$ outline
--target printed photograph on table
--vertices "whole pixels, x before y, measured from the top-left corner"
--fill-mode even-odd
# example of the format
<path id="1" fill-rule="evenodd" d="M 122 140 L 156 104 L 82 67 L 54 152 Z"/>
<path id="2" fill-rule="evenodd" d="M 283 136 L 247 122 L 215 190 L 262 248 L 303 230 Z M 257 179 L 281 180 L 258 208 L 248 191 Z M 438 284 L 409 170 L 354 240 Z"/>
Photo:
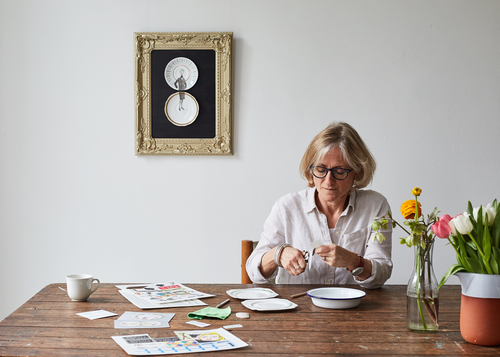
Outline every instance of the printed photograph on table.
<path id="1" fill-rule="evenodd" d="M 135 84 L 136 118 L 135 151 L 136 155 L 232 155 L 232 32 L 219 32 L 197 33 L 134 33 L 135 57 Z"/>

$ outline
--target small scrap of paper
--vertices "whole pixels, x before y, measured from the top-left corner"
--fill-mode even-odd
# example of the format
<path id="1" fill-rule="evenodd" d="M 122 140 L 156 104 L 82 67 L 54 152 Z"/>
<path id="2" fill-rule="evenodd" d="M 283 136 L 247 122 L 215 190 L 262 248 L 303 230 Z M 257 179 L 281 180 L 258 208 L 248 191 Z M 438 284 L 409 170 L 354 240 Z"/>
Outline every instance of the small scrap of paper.
<path id="1" fill-rule="evenodd" d="M 194 321 L 190 320 L 192 321 L 188 321 L 185 323 L 193 325 L 200 327 L 206 327 L 211 325 L 212 324 L 205 323 L 198 321 Z"/>
<path id="2" fill-rule="evenodd" d="M 322 242 L 322 241 L 317 240 L 310 243 L 310 250 L 314 250 L 314 249 L 319 247 L 325 244 L 327 244 Z"/>
<path id="3" fill-rule="evenodd" d="M 96 319 L 114 316 L 118 315 L 115 313 L 110 312 L 103 310 L 95 310 L 97 311 L 92 311 L 80 313 L 75 314 L 86 318 L 87 318 L 91 320 Z"/>
<path id="4" fill-rule="evenodd" d="M 235 325 L 230 325 L 222 326 L 226 329 L 240 328 L 243 327 L 241 324 L 233 324 Z"/>

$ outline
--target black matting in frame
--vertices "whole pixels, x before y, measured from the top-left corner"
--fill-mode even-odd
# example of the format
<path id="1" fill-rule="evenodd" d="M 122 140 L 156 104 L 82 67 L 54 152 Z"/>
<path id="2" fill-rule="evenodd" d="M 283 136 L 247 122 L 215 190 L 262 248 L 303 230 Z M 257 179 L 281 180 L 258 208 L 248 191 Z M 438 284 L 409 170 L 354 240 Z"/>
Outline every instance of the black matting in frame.
<path id="1" fill-rule="evenodd" d="M 185 138 L 189 139 L 193 138 L 214 138 L 216 135 L 216 103 L 215 88 L 216 60 L 215 51 L 211 50 L 153 50 L 151 53 L 151 86 L 152 90 L 151 99 L 151 126 L 153 138 Z M 185 126 L 177 126 L 171 123 L 166 116 L 164 110 L 166 102 L 169 96 L 178 92 L 169 86 L 165 79 L 164 72 L 167 65 L 171 60 L 178 57 L 185 57 L 193 61 L 197 67 L 199 74 L 196 84 L 185 92 L 195 97 L 199 105 L 199 113 L 197 118 L 192 124 Z"/>

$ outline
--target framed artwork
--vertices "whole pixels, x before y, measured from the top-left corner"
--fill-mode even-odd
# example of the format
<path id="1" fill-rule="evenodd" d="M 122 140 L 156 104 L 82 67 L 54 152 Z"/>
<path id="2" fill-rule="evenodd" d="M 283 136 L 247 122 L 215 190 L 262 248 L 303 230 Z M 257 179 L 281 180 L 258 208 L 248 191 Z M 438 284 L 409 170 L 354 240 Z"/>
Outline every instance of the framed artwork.
<path id="1" fill-rule="evenodd" d="M 233 155 L 232 126 L 232 43 L 233 35 L 229 32 L 168 33 L 134 33 L 135 55 L 135 155 Z"/>

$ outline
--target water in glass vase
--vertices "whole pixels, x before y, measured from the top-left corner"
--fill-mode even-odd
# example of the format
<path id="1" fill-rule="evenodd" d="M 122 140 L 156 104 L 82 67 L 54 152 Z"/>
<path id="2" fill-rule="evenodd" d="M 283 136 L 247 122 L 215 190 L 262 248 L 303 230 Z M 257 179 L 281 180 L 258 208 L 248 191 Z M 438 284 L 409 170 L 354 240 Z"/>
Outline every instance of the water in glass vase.
<path id="1" fill-rule="evenodd" d="M 409 330 L 424 332 L 429 331 L 429 332 L 438 330 L 438 320 L 439 298 L 417 298 L 417 296 L 411 296 L 407 295 L 407 326 Z"/>

